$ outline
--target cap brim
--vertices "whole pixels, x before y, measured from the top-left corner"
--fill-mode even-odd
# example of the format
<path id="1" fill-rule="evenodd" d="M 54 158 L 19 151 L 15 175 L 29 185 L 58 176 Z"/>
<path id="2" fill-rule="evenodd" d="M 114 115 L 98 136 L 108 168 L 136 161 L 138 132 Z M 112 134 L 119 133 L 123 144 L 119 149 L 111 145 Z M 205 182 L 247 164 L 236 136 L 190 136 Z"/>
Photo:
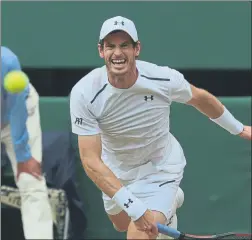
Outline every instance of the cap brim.
<path id="1" fill-rule="evenodd" d="M 118 31 L 122 31 L 126 33 L 132 38 L 134 42 L 138 41 L 139 40 L 135 39 L 134 38 L 129 32 L 122 28 L 117 28 L 112 30 L 107 32 L 101 36 L 100 37 L 100 41 L 104 40 L 105 37 L 114 32 Z"/>

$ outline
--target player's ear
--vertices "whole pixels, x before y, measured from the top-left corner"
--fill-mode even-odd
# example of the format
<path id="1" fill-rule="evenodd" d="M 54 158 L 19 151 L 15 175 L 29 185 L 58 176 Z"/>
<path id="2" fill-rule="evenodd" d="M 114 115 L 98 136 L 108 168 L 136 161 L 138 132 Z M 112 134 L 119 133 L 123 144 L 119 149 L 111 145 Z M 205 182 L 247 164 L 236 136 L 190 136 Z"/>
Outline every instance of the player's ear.
<path id="1" fill-rule="evenodd" d="M 140 55 L 141 45 L 140 41 L 137 41 L 135 47 L 135 56 L 138 57 Z"/>
<path id="2" fill-rule="evenodd" d="M 98 47 L 99 56 L 102 58 L 104 58 L 103 44 L 102 46 L 99 42 Z"/>

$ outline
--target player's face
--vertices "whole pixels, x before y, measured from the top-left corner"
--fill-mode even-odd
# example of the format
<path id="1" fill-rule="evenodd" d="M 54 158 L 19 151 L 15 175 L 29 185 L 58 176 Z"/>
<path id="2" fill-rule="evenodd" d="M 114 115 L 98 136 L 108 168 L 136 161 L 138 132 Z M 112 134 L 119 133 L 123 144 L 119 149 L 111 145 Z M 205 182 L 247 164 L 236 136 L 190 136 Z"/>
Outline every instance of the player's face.
<path id="1" fill-rule="evenodd" d="M 134 47 L 131 37 L 125 32 L 121 31 L 113 33 L 112 33 L 107 36 L 104 40 L 104 43 L 103 48 L 100 44 L 98 48 L 101 59 L 102 58 L 104 58 L 106 66 L 107 66 L 109 72 L 115 75 L 120 76 L 121 76 L 133 70 L 135 66 L 135 60 L 138 55 L 139 55 L 140 51 L 140 45 L 139 41 Z"/>

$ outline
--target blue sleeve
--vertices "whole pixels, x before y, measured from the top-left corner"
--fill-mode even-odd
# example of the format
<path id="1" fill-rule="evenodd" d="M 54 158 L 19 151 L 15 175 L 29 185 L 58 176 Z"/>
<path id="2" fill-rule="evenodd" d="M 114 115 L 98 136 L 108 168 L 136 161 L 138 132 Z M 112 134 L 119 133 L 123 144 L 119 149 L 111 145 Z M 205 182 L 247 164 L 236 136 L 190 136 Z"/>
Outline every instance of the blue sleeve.
<path id="1" fill-rule="evenodd" d="M 29 139 L 29 137 L 26 124 L 27 122 L 28 117 L 28 113 L 27 109 L 26 102 L 29 92 L 29 87 L 27 87 L 24 91 L 18 94 L 8 94 L 10 99 L 11 105 L 10 119 L 10 123 L 11 135 L 13 143 L 16 156 L 17 162 L 24 162 L 30 159 L 31 158 L 31 154 L 30 147 L 28 143 Z M 21 66 L 16 56 L 15 59 L 14 57 L 10 63 L 9 61 L 9 71 L 16 70 L 21 70 Z"/>

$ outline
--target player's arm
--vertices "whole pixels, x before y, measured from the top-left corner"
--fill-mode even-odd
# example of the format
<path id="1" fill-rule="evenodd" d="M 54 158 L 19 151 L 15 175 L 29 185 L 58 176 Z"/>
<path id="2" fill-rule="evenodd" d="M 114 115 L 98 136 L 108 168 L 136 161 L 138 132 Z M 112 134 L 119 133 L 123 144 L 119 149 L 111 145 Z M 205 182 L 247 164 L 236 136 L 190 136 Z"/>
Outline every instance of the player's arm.
<path id="1" fill-rule="evenodd" d="M 245 126 L 233 116 L 225 106 L 213 95 L 207 91 L 203 89 L 198 88 L 192 85 L 191 84 L 192 98 L 186 103 L 194 107 L 209 118 L 211 120 L 229 132 L 234 135 L 239 135 L 244 138 L 250 140 L 251 140 L 251 127 L 249 126 Z"/>
<path id="2" fill-rule="evenodd" d="M 251 126 L 245 126 L 235 118 L 221 102 L 213 95 L 207 91 L 203 89 L 198 88 L 188 83 L 184 78 L 182 74 L 175 70 L 170 70 L 171 77 L 170 90 L 170 94 L 172 101 L 183 103 L 190 105 L 194 107 L 214 122 L 231 133 L 231 134 L 238 135 L 246 139 L 251 140 Z"/>
<path id="3" fill-rule="evenodd" d="M 30 147 L 28 143 L 29 137 L 26 125 L 27 120 L 28 116 L 26 103 L 26 99 L 28 95 L 28 88 L 20 93 L 16 94 L 12 94 L 8 93 L 7 97 L 8 97 L 11 104 L 10 121 L 10 127 L 12 140 L 16 156 L 17 162 L 24 162 L 32 158 L 31 154 Z M 7 59 L 8 72 L 15 70 L 22 70 L 18 59 L 14 54 Z"/>
<path id="4" fill-rule="evenodd" d="M 78 142 L 80 155 L 83 167 L 85 171 L 88 176 L 97 186 L 100 189 L 111 198 L 115 195 L 117 191 L 119 191 L 122 186 L 120 182 L 110 169 L 102 162 L 101 157 L 101 141 L 100 136 L 98 133 L 97 135 L 85 136 L 78 136 Z"/>
<path id="5" fill-rule="evenodd" d="M 89 103 L 81 93 L 78 88 L 74 88 L 71 93 L 70 98 L 70 111 L 72 128 L 72 132 L 78 135 L 78 143 L 81 160 L 83 166 L 86 173 L 91 180 L 95 183 L 98 188 L 116 202 L 129 216 L 134 221 L 138 219 L 145 213 L 147 209 L 145 205 L 137 198 L 125 187 L 121 183 L 119 180 L 107 166 L 103 162 L 101 158 L 102 147 L 100 135 L 100 132 L 97 121 L 89 109 Z"/>
<path id="6" fill-rule="evenodd" d="M 217 98 L 207 91 L 203 89 L 198 88 L 190 84 L 192 94 L 192 98 L 187 102 L 187 104 L 192 106 L 211 119 L 215 119 L 219 117 L 223 114 L 225 106 L 224 108 L 224 106 Z"/>

